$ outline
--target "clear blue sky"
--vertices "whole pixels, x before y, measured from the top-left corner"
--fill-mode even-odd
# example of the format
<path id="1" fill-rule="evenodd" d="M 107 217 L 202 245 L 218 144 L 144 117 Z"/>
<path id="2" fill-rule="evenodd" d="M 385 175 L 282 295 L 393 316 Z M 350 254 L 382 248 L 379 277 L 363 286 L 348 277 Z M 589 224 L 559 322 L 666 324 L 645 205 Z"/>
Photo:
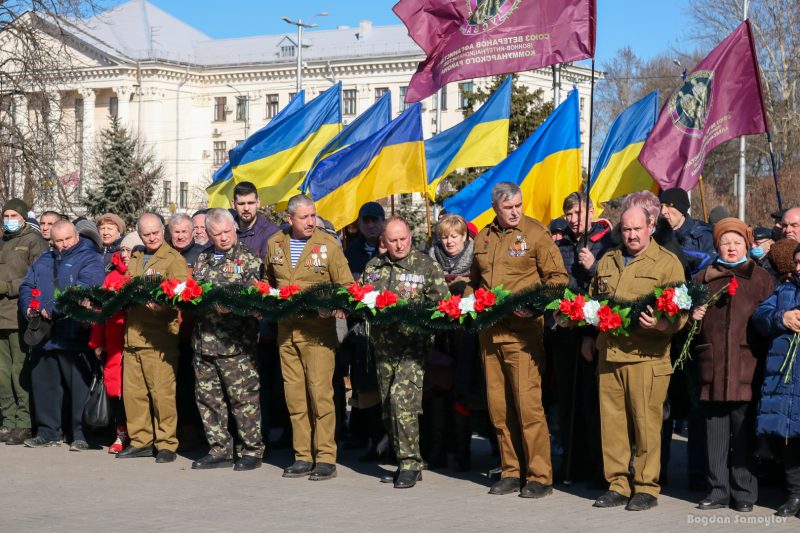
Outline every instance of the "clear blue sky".
<path id="1" fill-rule="evenodd" d="M 401 23 L 390 9 L 396 2 L 389 0 L 265 0 L 150 0 L 153 4 L 190 24 L 211 37 L 220 38 L 282 33 L 291 29 L 280 17 L 287 16 L 295 20 L 299 17 L 306 18 L 323 11 L 329 12 L 329 16 L 316 19 L 322 29 L 330 29 L 342 25 L 357 26 L 360 19 L 370 19 L 376 26 Z M 641 58 L 649 58 L 672 47 L 693 48 L 693 43 L 682 44 L 688 36 L 688 20 L 686 12 L 690 0 L 598 0 L 598 17 L 597 62 L 601 64 L 623 46 L 630 45 Z M 117 0 L 113 4 L 123 3 Z"/>

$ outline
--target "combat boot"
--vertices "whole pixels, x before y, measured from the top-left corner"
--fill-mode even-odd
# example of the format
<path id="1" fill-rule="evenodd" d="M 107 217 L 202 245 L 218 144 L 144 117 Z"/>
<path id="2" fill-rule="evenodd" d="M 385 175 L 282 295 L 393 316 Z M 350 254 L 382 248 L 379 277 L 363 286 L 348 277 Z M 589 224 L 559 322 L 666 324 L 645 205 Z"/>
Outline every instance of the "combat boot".
<path id="1" fill-rule="evenodd" d="M 13 428 L 6 442 L 7 445 L 22 445 L 27 440 L 32 438 L 32 432 L 30 428 Z"/>
<path id="2" fill-rule="evenodd" d="M 0 442 L 6 442 L 10 436 L 12 432 L 12 429 L 6 426 L 0 426 Z"/>
<path id="3" fill-rule="evenodd" d="M 400 471 L 394 483 L 394 488 L 398 489 L 409 488 L 413 487 L 417 482 L 422 480 L 422 472 L 414 470 L 400 470 Z"/>

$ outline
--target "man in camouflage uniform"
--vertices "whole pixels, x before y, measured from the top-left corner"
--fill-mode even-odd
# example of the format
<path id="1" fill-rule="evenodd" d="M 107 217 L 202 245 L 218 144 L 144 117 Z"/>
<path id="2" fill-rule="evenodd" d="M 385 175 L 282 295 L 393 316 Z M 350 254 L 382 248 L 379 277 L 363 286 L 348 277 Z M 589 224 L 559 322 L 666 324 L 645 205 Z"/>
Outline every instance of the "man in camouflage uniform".
<path id="1" fill-rule="evenodd" d="M 233 443 L 228 428 L 228 410 L 232 411 L 241 443 L 240 457 L 233 467 L 236 471 L 250 470 L 260 467 L 264 447 L 261 437 L 261 418 L 259 396 L 259 377 L 254 364 L 258 334 L 257 318 L 232 315 L 229 309 L 218 307 L 216 311 L 202 315 L 194 329 L 192 341 L 195 355 L 196 399 L 210 448 L 209 454 L 192 463 L 192 469 L 206 469 L 231 466 L 233 456 Z M 198 283 L 210 282 L 214 285 L 240 283 L 248 286 L 261 278 L 262 261 L 245 246 L 237 241 L 236 224 L 231 214 L 225 209 L 211 209 L 206 216 L 205 225 L 213 246 L 203 251 L 196 261 L 193 273 Z"/>
<path id="2" fill-rule="evenodd" d="M 401 327 L 383 328 L 375 327 L 373 336 L 384 421 L 397 455 L 399 469 L 394 475 L 382 477 L 381 482 L 394 482 L 394 488 L 411 488 L 421 479 L 422 461 L 419 443 L 419 415 L 422 410 L 423 361 L 431 348 L 433 340 L 431 335 L 414 334 Z M 449 292 L 441 266 L 428 256 L 413 249 L 410 229 L 408 223 L 400 217 L 392 217 L 387 220 L 381 239 L 388 252 L 370 260 L 362 273 L 361 282 L 373 285 L 376 291 L 390 290 L 406 301 L 427 301 L 434 303 L 448 296 Z"/>

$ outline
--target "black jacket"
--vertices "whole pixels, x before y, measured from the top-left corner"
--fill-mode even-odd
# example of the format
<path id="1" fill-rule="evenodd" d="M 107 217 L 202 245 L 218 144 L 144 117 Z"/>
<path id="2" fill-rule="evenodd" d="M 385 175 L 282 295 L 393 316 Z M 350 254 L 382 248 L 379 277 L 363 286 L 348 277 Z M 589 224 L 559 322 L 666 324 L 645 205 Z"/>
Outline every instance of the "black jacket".
<path id="1" fill-rule="evenodd" d="M 595 274 L 597 263 L 604 254 L 615 245 L 612 235 L 612 228 L 609 222 L 603 218 L 591 224 L 588 241 L 588 248 L 595 258 L 595 262 L 588 271 L 578 262 L 578 252 L 584 245 L 583 238 L 578 239 L 569 228 L 563 238 L 556 242 L 561 254 L 564 264 L 569 276 L 569 283 L 571 287 L 576 288 L 584 292 L 588 290 L 590 281 Z"/>

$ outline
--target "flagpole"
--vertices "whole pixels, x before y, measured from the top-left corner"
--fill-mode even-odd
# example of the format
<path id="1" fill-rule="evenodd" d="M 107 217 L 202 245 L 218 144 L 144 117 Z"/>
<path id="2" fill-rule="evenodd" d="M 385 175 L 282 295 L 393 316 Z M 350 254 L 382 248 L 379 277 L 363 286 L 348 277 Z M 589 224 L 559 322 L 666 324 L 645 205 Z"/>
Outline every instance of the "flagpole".
<path id="1" fill-rule="evenodd" d="M 704 222 L 708 222 L 708 217 L 706 204 L 705 199 L 703 181 L 701 175 L 698 180 L 699 184 L 699 189 Z"/>
<path id="2" fill-rule="evenodd" d="M 583 246 L 588 247 L 588 238 L 590 230 L 589 210 L 588 207 L 590 199 L 590 189 L 592 170 L 592 137 L 594 108 L 593 104 L 595 79 L 595 60 L 593 56 L 591 64 L 590 104 L 589 131 L 588 161 L 587 166 L 587 179 L 585 193 L 586 197 L 585 214 L 585 222 L 583 240 Z"/>

